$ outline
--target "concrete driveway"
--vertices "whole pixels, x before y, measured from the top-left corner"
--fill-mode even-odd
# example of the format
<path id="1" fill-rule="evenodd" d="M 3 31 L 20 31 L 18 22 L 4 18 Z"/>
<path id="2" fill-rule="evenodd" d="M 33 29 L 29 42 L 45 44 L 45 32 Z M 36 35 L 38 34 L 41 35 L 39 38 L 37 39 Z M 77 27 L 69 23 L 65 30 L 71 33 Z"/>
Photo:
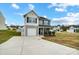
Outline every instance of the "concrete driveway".
<path id="1" fill-rule="evenodd" d="M 78 50 L 71 48 L 61 45 L 51 42 L 47 41 L 44 40 L 39 37 L 19 37 L 15 36 L 17 37 L 12 37 L 11 39 L 4 43 L 0 45 L 0 55 L 75 55 L 79 54 L 79 50 Z"/>

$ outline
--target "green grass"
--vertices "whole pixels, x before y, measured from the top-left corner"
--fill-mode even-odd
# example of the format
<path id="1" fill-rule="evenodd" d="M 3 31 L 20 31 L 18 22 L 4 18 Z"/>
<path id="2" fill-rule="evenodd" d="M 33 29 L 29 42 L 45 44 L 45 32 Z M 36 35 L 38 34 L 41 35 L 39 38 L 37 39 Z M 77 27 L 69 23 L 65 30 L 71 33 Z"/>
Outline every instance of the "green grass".
<path id="1" fill-rule="evenodd" d="M 14 31 L 16 30 L 0 30 L 0 44 L 7 41 L 8 40 L 12 37 L 15 36 L 20 36 L 22 34 L 19 32 Z"/>
<path id="2" fill-rule="evenodd" d="M 56 36 L 47 36 L 43 37 L 43 39 L 53 42 L 67 46 L 74 48 L 79 50 L 79 33 L 73 33 L 63 32 L 59 32 L 61 33 L 56 33 Z"/>

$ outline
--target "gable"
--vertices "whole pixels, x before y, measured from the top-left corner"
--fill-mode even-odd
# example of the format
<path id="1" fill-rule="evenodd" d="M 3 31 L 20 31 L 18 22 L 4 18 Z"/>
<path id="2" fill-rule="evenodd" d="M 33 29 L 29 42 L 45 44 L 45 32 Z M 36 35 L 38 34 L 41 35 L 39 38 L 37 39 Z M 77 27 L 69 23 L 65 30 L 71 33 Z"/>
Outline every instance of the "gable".
<path id="1" fill-rule="evenodd" d="M 31 13 L 27 14 L 27 17 L 37 17 L 37 16 L 34 12 L 29 12 Z"/>
<path id="2" fill-rule="evenodd" d="M 38 16 L 32 9 L 31 11 L 24 15 L 25 18 L 26 16 L 29 17 L 38 17 Z"/>

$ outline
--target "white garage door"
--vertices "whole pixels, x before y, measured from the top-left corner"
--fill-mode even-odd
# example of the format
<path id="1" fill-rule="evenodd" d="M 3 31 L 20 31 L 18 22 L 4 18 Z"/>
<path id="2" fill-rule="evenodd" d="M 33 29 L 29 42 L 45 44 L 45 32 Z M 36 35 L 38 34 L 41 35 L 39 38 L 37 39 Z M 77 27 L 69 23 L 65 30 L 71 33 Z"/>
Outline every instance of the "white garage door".
<path id="1" fill-rule="evenodd" d="M 30 36 L 35 36 L 36 34 L 36 28 L 28 28 L 27 31 L 27 35 Z"/>

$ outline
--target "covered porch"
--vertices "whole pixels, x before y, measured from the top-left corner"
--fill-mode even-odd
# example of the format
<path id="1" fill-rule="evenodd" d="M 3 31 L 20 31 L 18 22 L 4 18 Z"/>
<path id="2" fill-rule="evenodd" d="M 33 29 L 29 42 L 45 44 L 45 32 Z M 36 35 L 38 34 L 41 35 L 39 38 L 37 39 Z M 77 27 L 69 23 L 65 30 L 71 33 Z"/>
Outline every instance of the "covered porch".
<path id="1" fill-rule="evenodd" d="M 49 29 L 50 31 L 51 27 L 39 27 L 39 35 L 48 35 L 49 33 Z"/>

